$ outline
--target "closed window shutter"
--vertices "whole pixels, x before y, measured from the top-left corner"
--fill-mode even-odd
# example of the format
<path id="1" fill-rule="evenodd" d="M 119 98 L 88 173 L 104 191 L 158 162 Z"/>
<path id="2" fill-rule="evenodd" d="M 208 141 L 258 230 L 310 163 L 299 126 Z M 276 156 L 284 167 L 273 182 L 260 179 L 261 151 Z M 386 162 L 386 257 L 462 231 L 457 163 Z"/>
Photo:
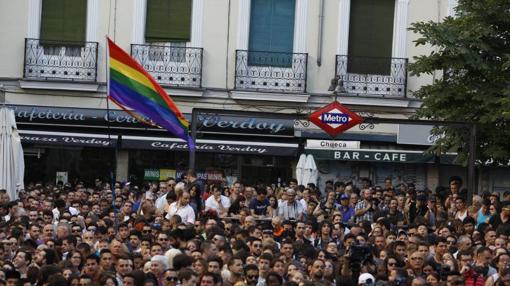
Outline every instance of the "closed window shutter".
<path id="1" fill-rule="evenodd" d="M 41 44 L 61 43 L 68 44 L 81 44 L 85 42 L 86 28 L 87 0 L 43 0 L 42 4 L 41 27 L 40 36 Z"/>
<path id="2" fill-rule="evenodd" d="M 186 42 L 190 41 L 191 35 L 192 0 L 147 0 L 146 30 L 145 37 L 147 42 Z"/>
<path id="3" fill-rule="evenodd" d="M 271 66 L 288 67 L 292 66 L 292 60 L 294 29 L 295 7 L 295 0 L 252 0 L 251 5 L 249 48 L 249 65 Z"/>
<path id="4" fill-rule="evenodd" d="M 395 0 L 351 0 L 350 26 L 349 30 L 348 69 L 348 73 L 370 74 L 389 75 L 391 72 L 391 63 L 393 35 Z"/>

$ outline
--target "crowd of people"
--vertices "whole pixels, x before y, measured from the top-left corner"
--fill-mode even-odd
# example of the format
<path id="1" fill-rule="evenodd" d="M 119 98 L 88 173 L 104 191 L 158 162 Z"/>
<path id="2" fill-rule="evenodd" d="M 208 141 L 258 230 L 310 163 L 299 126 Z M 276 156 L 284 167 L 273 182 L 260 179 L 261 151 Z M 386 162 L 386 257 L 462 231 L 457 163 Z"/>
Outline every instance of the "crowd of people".
<path id="1" fill-rule="evenodd" d="M 211 184 L 198 180 L 194 171 L 189 171 L 182 177 L 138 186 L 128 182 L 111 184 L 97 180 L 91 187 L 78 181 L 72 184 L 28 184 L 18 200 L 12 202 L 4 190 L 0 190 L 0 266 L 0 285 L 100 285 L 115 286 L 234 285 L 238 286 L 309 285 L 475 285 L 510 285 L 510 256 L 508 251 L 510 228 L 510 193 L 485 193 L 468 197 L 459 177 L 450 178 L 449 186 L 429 190 L 416 189 L 412 183 L 394 182 L 388 177 L 382 186 L 374 186 L 367 178 L 359 183 L 328 181 L 322 190 L 312 184 L 301 186 L 292 178 L 285 187 L 247 185 L 237 181 L 231 186 Z"/>

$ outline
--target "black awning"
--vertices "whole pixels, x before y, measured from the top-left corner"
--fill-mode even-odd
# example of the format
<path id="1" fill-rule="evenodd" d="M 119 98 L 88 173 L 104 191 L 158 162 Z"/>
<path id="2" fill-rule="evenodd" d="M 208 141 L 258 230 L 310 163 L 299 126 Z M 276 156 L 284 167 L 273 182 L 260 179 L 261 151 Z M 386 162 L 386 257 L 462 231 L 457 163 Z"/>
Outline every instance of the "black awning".
<path id="1" fill-rule="evenodd" d="M 136 149 L 151 150 L 174 151 L 187 151 L 188 147 L 185 141 L 176 138 L 158 137 L 134 136 L 109 136 L 105 134 L 83 133 L 59 132 L 32 130 L 20 130 L 21 140 L 23 144 L 31 144 L 88 147 L 111 148 L 117 147 L 118 142 L 121 149 Z M 202 152 L 257 155 L 292 156 L 297 156 L 298 144 L 292 143 L 266 142 L 239 141 L 221 140 L 212 140 L 198 139 L 196 143 L 196 148 L 197 152 Z"/>
<path id="2" fill-rule="evenodd" d="M 50 145 L 71 146 L 92 147 L 107 148 L 109 147 L 114 148 L 117 143 L 117 136 L 110 136 L 102 134 L 78 133 L 58 132 L 54 132 L 30 130 L 20 130 L 20 135 L 22 144 L 33 144 Z"/>
<path id="3" fill-rule="evenodd" d="M 288 156 L 297 156 L 298 144 L 287 143 L 267 142 L 238 141 L 222 140 L 212 140 L 198 139 L 196 143 L 196 152 L 203 152 L 221 153 L 238 154 L 263 155 Z M 174 138 L 142 137 L 143 136 L 123 136 L 121 142 L 121 148 L 126 149 L 166 150 L 169 151 L 187 151 L 188 149 L 187 143 L 180 139 Z"/>

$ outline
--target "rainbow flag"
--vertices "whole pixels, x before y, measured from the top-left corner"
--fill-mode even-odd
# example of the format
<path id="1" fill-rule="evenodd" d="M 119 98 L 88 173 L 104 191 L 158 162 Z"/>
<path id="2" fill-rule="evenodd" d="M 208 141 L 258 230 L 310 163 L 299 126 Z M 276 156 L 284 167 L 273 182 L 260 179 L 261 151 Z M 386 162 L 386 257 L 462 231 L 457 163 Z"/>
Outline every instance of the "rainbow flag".
<path id="1" fill-rule="evenodd" d="M 111 40 L 107 37 L 108 43 L 108 98 L 132 116 L 144 123 L 152 125 L 156 125 L 164 128 L 174 135 L 186 141 L 190 151 L 194 151 L 195 147 L 194 143 L 189 133 L 189 123 L 169 96 L 140 64 Z M 148 118 L 153 122 L 148 122 L 144 117 Z"/>

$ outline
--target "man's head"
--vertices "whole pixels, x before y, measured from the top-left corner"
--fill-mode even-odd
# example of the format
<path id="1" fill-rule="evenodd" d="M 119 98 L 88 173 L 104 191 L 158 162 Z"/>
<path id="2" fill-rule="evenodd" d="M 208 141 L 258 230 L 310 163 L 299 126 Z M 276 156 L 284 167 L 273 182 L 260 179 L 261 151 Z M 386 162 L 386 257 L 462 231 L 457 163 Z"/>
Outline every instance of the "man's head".
<path id="1" fill-rule="evenodd" d="M 200 286 L 213 286 L 218 284 L 221 283 L 221 276 L 220 276 L 217 274 L 209 272 L 205 272 L 200 278 Z"/>
<path id="2" fill-rule="evenodd" d="M 309 276 L 310 276 L 312 280 L 320 280 L 322 279 L 324 275 L 325 263 L 323 260 L 319 259 L 315 259 L 311 265 L 309 267 Z"/>
<path id="3" fill-rule="evenodd" d="M 97 272 L 99 267 L 98 268 L 99 263 L 99 259 L 96 255 L 92 254 L 87 257 L 86 256 L 85 264 L 83 269 L 83 273 L 89 275 L 93 277 Z"/>
<path id="4" fill-rule="evenodd" d="M 288 190 L 287 188 L 286 194 L 288 203 L 290 204 L 295 202 L 296 192 L 294 189 L 290 188 Z"/>
<path id="5" fill-rule="evenodd" d="M 282 243 L 280 251 L 282 255 L 284 255 L 289 261 L 291 260 L 293 255 L 294 255 L 294 245 L 292 240 L 287 239 L 282 242 Z"/>
<path id="6" fill-rule="evenodd" d="M 164 271 L 163 276 L 163 286 L 176 286 L 179 281 L 179 276 L 177 272 L 173 269 L 168 269 Z M 187 278 L 187 275 L 183 275 L 186 276 Z"/>
<path id="7" fill-rule="evenodd" d="M 18 269 L 26 267 L 31 263 L 32 257 L 30 253 L 26 251 L 23 250 L 19 250 L 14 257 L 13 261 L 13 265 Z"/>
<path id="8" fill-rule="evenodd" d="M 423 269 L 424 262 L 424 258 L 420 252 L 416 251 L 412 253 L 409 259 L 412 269 L 421 271 L 422 267 Z"/>
<path id="9" fill-rule="evenodd" d="M 449 184 L 451 192 L 454 194 L 458 193 L 459 191 L 462 186 L 462 180 L 461 178 L 457 176 L 454 176 L 449 179 Z"/>
<path id="10" fill-rule="evenodd" d="M 247 286 L 256 286 L 258 282 L 259 276 L 259 270 L 257 266 L 258 265 L 251 264 L 249 264 L 245 266 L 244 271 L 245 279 Z"/>
<path id="11" fill-rule="evenodd" d="M 262 188 L 262 187 L 257 189 L 257 200 L 259 200 L 261 202 L 265 200 L 267 195 L 267 191 L 266 188 Z"/>
<path id="12" fill-rule="evenodd" d="M 208 258 L 207 263 L 207 271 L 210 272 L 220 274 L 223 266 L 223 262 L 221 258 L 220 257 L 215 255 Z"/>
<path id="13" fill-rule="evenodd" d="M 191 197 L 189 193 L 187 192 L 183 192 L 181 197 L 180 200 L 180 204 L 181 206 L 185 206 L 189 204 Z"/>
<path id="14" fill-rule="evenodd" d="M 249 242 L 250 252 L 251 254 L 257 257 L 261 255 L 262 251 L 262 243 L 260 239 L 258 238 L 254 238 Z"/>
<path id="15" fill-rule="evenodd" d="M 259 257 L 258 266 L 258 268 L 260 272 L 260 275 L 263 276 L 267 275 L 270 270 L 271 261 L 273 260 L 273 256 L 271 254 L 265 253 Z"/>
<path id="16" fill-rule="evenodd" d="M 31 238 L 31 239 L 35 240 L 39 239 L 41 232 L 41 230 L 39 226 L 35 224 L 33 224 L 29 226 L 29 234 Z"/>
<path id="17" fill-rule="evenodd" d="M 190 269 L 186 268 L 182 269 L 178 272 L 178 280 L 182 283 L 179 285 L 184 286 L 193 286 L 197 285 L 199 281 L 197 273 Z"/>
<path id="18" fill-rule="evenodd" d="M 461 211 L 465 210 L 466 206 L 465 204 L 465 200 L 464 198 L 459 196 L 455 200 L 455 205 L 456 209 Z"/>
<path id="19" fill-rule="evenodd" d="M 241 257 L 239 256 L 234 256 L 229 260 L 228 265 L 228 269 L 233 276 L 237 277 L 241 277 L 243 274 L 243 261 Z"/>
<path id="20" fill-rule="evenodd" d="M 436 255 L 437 257 L 441 257 L 447 252 L 448 248 L 448 246 L 446 238 L 442 237 L 437 237 L 435 243 L 435 249 Z"/>
<path id="21" fill-rule="evenodd" d="M 115 267 L 116 272 L 122 276 L 123 276 L 131 272 L 134 268 L 134 264 L 132 259 L 127 256 L 123 256 L 125 255 L 118 257 Z"/>
<path id="22" fill-rule="evenodd" d="M 372 190 L 369 188 L 365 188 L 367 189 L 363 189 L 363 196 L 364 200 L 369 201 L 372 199 Z"/>

